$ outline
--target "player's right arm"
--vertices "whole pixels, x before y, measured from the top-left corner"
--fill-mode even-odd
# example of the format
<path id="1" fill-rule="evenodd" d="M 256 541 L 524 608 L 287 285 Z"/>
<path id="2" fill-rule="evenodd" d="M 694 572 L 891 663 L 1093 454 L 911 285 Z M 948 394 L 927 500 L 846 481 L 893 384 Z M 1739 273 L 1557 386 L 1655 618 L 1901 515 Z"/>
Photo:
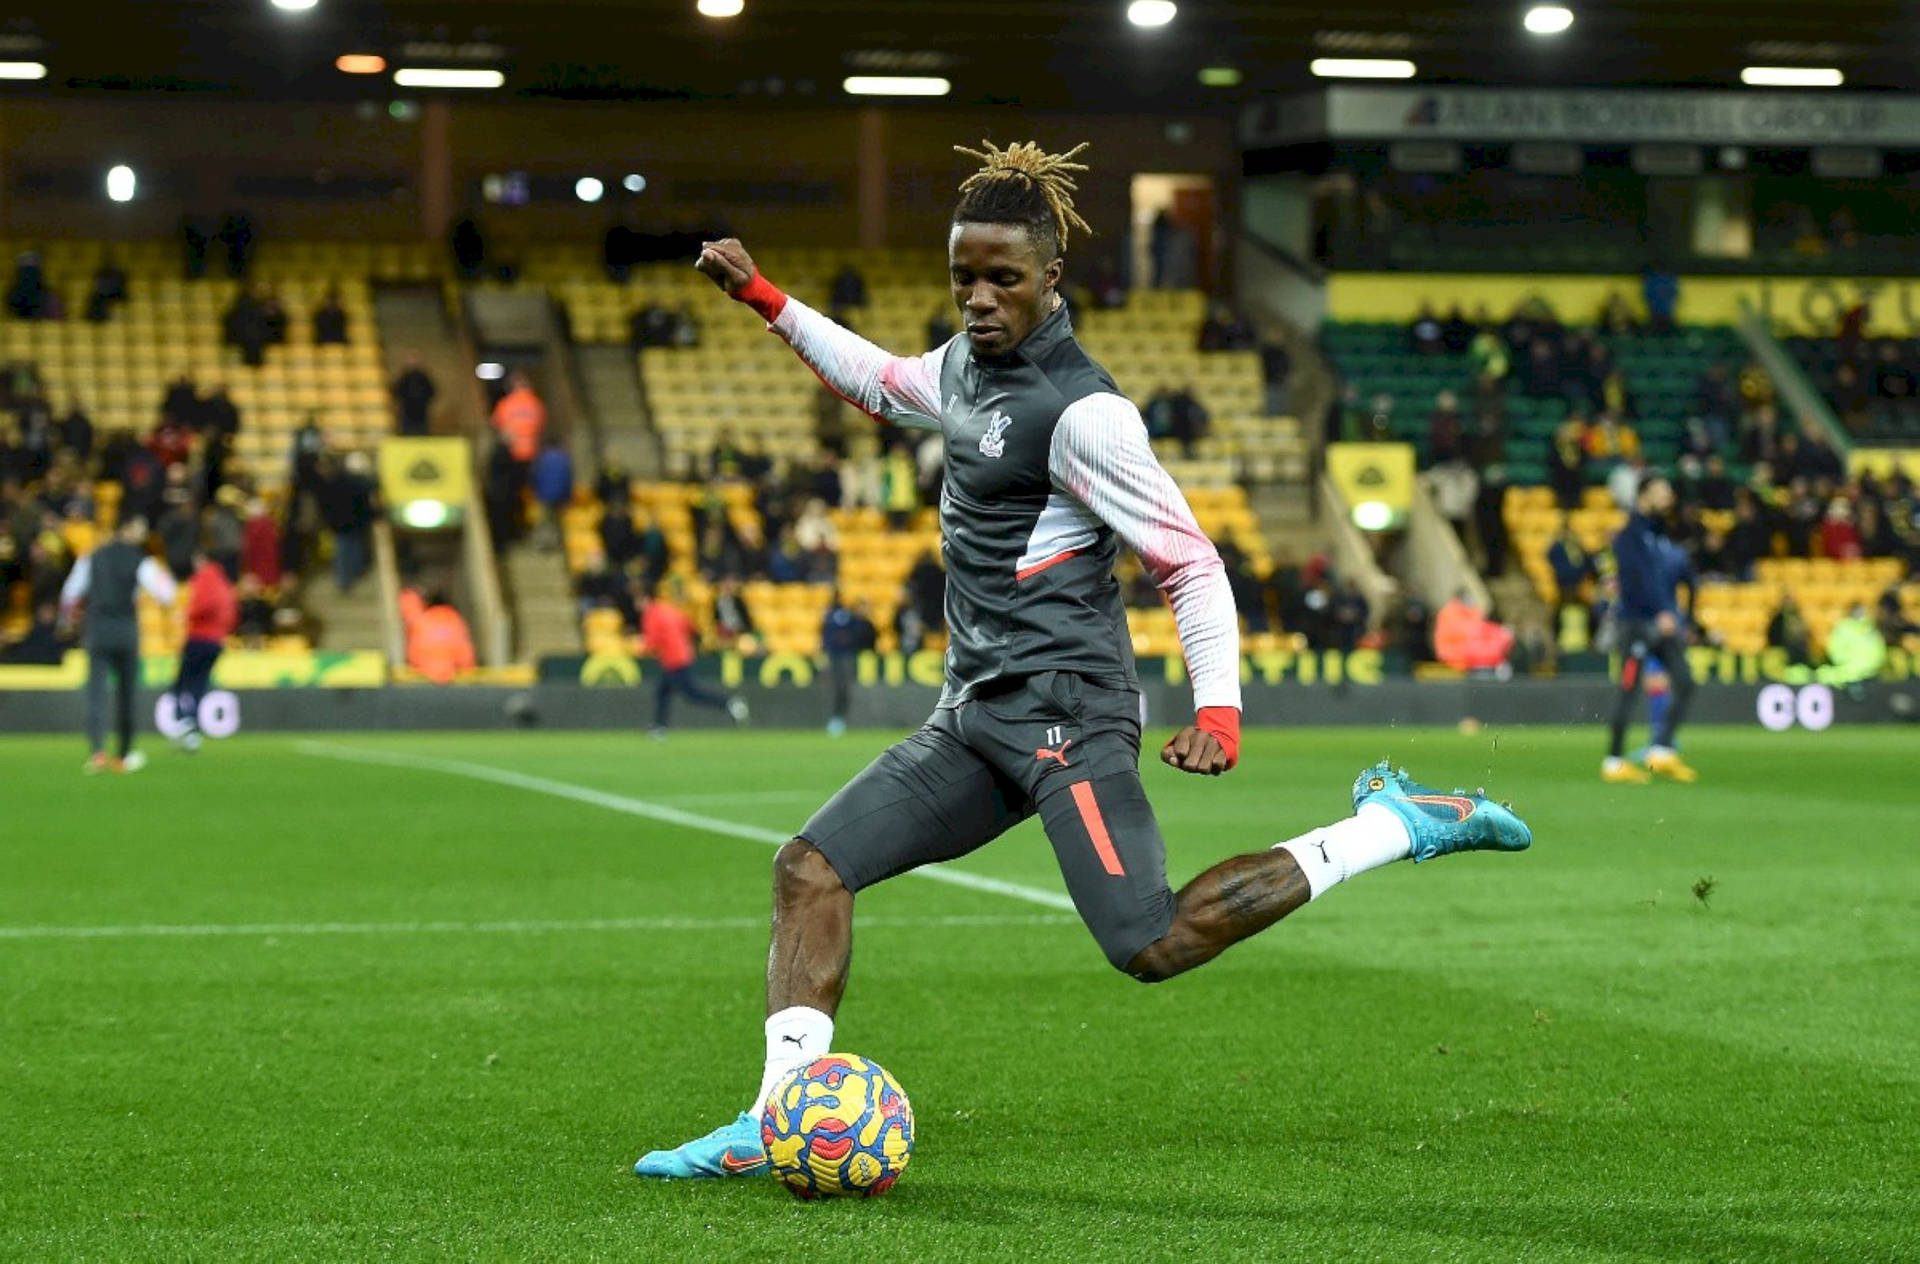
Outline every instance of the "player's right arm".
<path id="1" fill-rule="evenodd" d="M 716 282 L 730 297 L 754 309 L 768 324 L 831 389 L 870 415 L 908 427 L 938 429 L 940 410 L 940 367 L 946 351 L 944 346 L 919 357 L 896 357 L 778 289 L 759 272 L 740 241 L 731 238 L 704 244 L 696 268 Z"/>

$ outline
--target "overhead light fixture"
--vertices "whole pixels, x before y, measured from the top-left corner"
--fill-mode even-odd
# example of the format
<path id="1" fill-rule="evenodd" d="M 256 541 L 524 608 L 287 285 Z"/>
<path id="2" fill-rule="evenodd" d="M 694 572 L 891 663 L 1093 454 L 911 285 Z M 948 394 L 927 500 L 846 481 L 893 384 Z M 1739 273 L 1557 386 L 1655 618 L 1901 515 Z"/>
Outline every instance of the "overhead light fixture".
<path id="1" fill-rule="evenodd" d="M 744 9 L 744 0 L 697 0 L 696 8 L 701 15 L 711 18 L 727 18 L 738 16 Z"/>
<path id="2" fill-rule="evenodd" d="M 1177 5 L 1170 0 L 1132 0 L 1127 9 L 1127 19 L 1135 26 L 1151 28 L 1164 26 L 1172 22 L 1177 13 Z"/>
<path id="3" fill-rule="evenodd" d="M 951 88 L 950 81 L 944 78 L 927 76 L 868 76 L 848 76 L 843 82 L 843 88 L 849 95 L 868 96 L 903 96 L 936 97 L 949 95 Z"/>
<path id="4" fill-rule="evenodd" d="M 1351 511 L 1351 520 L 1356 527 L 1363 531 L 1374 532 L 1385 530 L 1394 525 L 1396 516 L 1392 507 L 1385 502 L 1374 500 L 1367 500 L 1354 505 Z"/>
<path id="5" fill-rule="evenodd" d="M 1564 32 L 1572 26 L 1575 18 L 1572 10 L 1560 5 L 1535 5 L 1524 16 L 1524 26 L 1528 32 L 1538 35 L 1550 35 Z"/>
<path id="6" fill-rule="evenodd" d="M 1198 73 L 1198 80 L 1204 87 L 1229 88 L 1237 86 L 1242 82 L 1242 74 L 1237 68 L 1228 66 L 1203 67 Z"/>
<path id="7" fill-rule="evenodd" d="M 310 10 L 316 7 L 318 0 L 271 0 L 274 7 L 289 12 L 302 12 Z"/>
<path id="8" fill-rule="evenodd" d="M 622 179 L 622 186 L 628 193 L 637 194 L 644 192 L 647 186 L 647 181 L 643 175 L 636 173 L 629 173 Z"/>
<path id="9" fill-rule="evenodd" d="M 380 74 L 386 70 L 387 64 L 385 57 L 376 54 L 356 53 L 347 53 L 336 58 L 336 69 L 342 73 L 360 75 Z"/>
<path id="10" fill-rule="evenodd" d="M 393 82 L 401 87 L 422 88 L 491 89 L 502 87 L 506 78 L 500 70 L 489 69 L 402 68 L 394 73 Z"/>
<path id="11" fill-rule="evenodd" d="M 105 183 L 107 195 L 112 202 L 125 203 L 134 199 L 137 183 L 136 172 L 129 166 L 121 164 L 112 167 L 107 173 Z"/>
<path id="12" fill-rule="evenodd" d="M 506 371 L 505 366 L 499 362 L 488 361 L 477 364 L 475 374 L 478 379 L 485 381 L 496 381 L 504 378 Z"/>
<path id="13" fill-rule="evenodd" d="M 1310 63 L 1309 69 L 1314 76 L 1326 78 L 1403 79 L 1414 77 L 1416 65 L 1410 60 L 1398 59 L 1346 58 L 1317 58 Z"/>
<path id="14" fill-rule="evenodd" d="M 0 61 L 0 80 L 33 81 L 44 79 L 47 74 L 47 68 L 43 63 L 30 61 Z"/>
<path id="15" fill-rule="evenodd" d="M 595 203 L 601 200 L 605 191 L 604 183 L 598 178 L 591 176 L 583 176 L 576 181 L 574 188 L 575 196 L 581 201 L 587 203 Z"/>
<path id="16" fill-rule="evenodd" d="M 1843 72 L 1836 68 L 1798 67 L 1774 67 L 1754 66 L 1744 68 L 1741 73 L 1742 82 L 1749 86 L 1792 87 L 1840 87 L 1844 82 Z"/>

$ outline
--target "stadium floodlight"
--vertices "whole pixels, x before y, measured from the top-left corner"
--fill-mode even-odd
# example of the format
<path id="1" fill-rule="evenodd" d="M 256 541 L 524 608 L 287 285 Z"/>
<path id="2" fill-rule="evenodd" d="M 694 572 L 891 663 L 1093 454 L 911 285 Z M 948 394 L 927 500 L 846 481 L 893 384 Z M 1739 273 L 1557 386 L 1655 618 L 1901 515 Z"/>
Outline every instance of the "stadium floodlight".
<path id="1" fill-rule="evenodd" d="M 1127 19 L 1135 26 L 1148 28 L 1165 26 L 1174 20 L 1177 13 L 1177 5 L 1170 0 L 1132 0 L 1127 9 Z"/>
<path id="2" fill-rule="evenodd" d="M 1347 58 L 1316 58 L 1308 66 L 1313 75 L 1324 78 L 1399 79 L 1412 78 L 1417 71 L 1413 61 L 1401 59 Z"/>
<path id="3" fill-rule="evenodd" d="M 950 81 L 945 78 L 929 76 L 891 76 L 869 75 L 847 77 L 843 82 L 843 88 L 849 95 L 864 96 L 907 96 L 936 97 L 949 95 L 951 88 Z"/>
<path id="4" fill-rule="evenodd" d="M 44 63 L 29 61 L 0 61 L 0 80 L 33 81 L 44 79 L 47 74 L 47 68 Z"/>
<path id="5" fill-rule="evenodd" d="M 504 73 L 495 69 L 463 69 L 410 67 L 396 70 L 392 80 L 398 86 L 416 88 L 491 89 L 501 87 L 505 81 Z"/>
<path id="6" fill-rule="evenodd" d="M 1525 30 L 1536 35 L 1550 35 L 1562 33 L 1570 28 L 1575 20 L 1572 10 L 1560 5 L 1536 5 L 1527 11 L 1524 18 Z"/>
<path id="7" fill-rule="evenodd" d="M 130 166 L 123 164 L 112 166 L 107 173 L 105 183 L 107 195 L 112 202 L 121 203 L 129 202 L 134 198 L 137 184 L 136 174 Z"/>
<path id="8" fill-rule="evenodd" d="M 1788 87 L 1838 87 L 1844 84 L 1844 75 L 1838 68 L 1750 66 L 1741 71 L 1742 82 L 1749 86 Z"/>
<path id="9" fill-rule="evenodd" d="M 600 201 L 604 194 L 605 186 L 601 180 L 592 176 L 583 176 L 577 180 L 574 186 L 575 196 L 584 203 L 595 203 Z"/>
<path id="10" fill-rule="evenodd" d="M 696 8 L 701 15 L 711 18 L 727 18 L 738 16 L 744 9 L 744 0 L 697 0 Z"/>
<path id="11" fill-rule="evenodd" d="M 386 71 L 387 63 L 384 57 L 377 54 L 357 53 L 346 53 L 336 58 L 336 69 L 343 73 L 359 75 L 378 74 Z"/>
<path id="12" fill-rule="evenodd" d="M 302 12 L 310 10 L 317 6 L 318 0 L 271 0 L 274 7 L 289 12 Z"/>
<path id="13" fill-rule="evenodd" d="M 622 186 L 628 193 L 637 194 L 644 192 L 647 186 L 647 179 L 639 173 L 629 173 L 622 179 Z"/>

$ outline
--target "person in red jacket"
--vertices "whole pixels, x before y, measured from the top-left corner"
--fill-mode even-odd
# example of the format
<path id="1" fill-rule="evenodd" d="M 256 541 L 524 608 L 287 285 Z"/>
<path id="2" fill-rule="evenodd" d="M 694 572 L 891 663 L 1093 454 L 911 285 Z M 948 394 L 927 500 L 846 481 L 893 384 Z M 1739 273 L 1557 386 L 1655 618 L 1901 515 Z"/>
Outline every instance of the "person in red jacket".
<path id="1" fill-rule="evenodd" d="M 238 604 L 235 590 L 224 569 L 209 556 L 203 544 L 193 555 L 194 570 L 189 583 L 186 618 L 186 637 L 172 694 L 175 713 L 184 727 L 174 741 L 189 754 L 198 750 L 201 744 L 198 712 L 201 699 L 210 685 L 213 668 L 238 621 Z"/>
<path id="2" fill-rule="evenodd" d="M 403 593 L 402 609 L 406 627 L 408 665 L 423 674 L 430 682 L 441 685 L 451 684 L 462 673 L 475 670 L 477 659 L 471 635 L 464 619 L 445 593 L 436 591 L 421 601 L 416 592 L 410 602 Z"/>
<path id="3" fill-rule="evenodd" d="M 655 713 L 651 736 L 661 739 L 666 733 L 672 695 L 678 692 L 694 703 L 728 711 L 736 725 L 747 722 L 748 710 L 744 700 L 712 692 L 696 681 L 692 670 L 696 657 L 696 634 L 693 619 L 672 600 L 677 595 L 678 583 L 672 582 L 645 599 L 641 612 L 641 634 L 647 650 L 659 663 L 660 671 L 656 686 Z"/>

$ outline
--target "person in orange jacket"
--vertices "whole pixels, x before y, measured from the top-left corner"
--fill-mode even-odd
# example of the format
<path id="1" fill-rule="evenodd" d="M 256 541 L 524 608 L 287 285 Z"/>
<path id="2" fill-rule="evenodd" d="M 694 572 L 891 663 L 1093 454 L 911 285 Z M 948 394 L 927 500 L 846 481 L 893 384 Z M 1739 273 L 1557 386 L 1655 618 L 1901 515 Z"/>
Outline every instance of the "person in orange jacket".
<path id="1" fill-rule="evenodd" d="M 235 590 L 224 568 L 210 557 L 203 544 L 193 555 L 194 570 L 189 583 L 186 616 L 186 633 L 175 684 L 171 691 L 175 713 L 183 727 L 174 741 L 182 749 L 192 754 L 200 748 L 202 737 L 198 721 L 199 704 L 210 685 L 213 668 L 238 622 L 238 604 Z"/>
<path id="2" fill-rule="evenodd" d="M 450 684 L 460 672 L 472 670 L 476 665 L 475 651 L 467 623 L 443 592 L 435 592 L 428 597 L 426 607 L 407 624 L 407 660 L 409 666 L 437 684 Z"/>
<path id="3" fill-rule="evenodd" d="M 666 736 L 672 696 L 677 693 L 697 704 L 727 711 L 736 725 L 745 723 L 750 713 L 744 700 L 709 690 L 695 678 L 693 670 L 697 655 L 697 631 L 691 617 L 676 603 L 680 591 L 677 581 L 669 581 L 660 590 L 645 596 L 641 611 L 641 633 L 646 649 L 657 661 L 660 671 L 656 684 L 654 723 L 649 734 L 657 739 Z"/>
<path id="4" fill-rule="evenodd" d="M 1510 629 L 1490 619 L 1463 592 L 1441 608 L 1435 620 L 1434 647 L 1436 658 L 1445 665 L 1462 671 L 1497 668 L 1505 663 L 1514 642 L 1514 636 Z"/>
<path id="5" fill-rule="evenodd" d="M 533 390 L 529 378 L 523 373 L 516 372 L 511 379 L 511 389 L 496 403 L 490 422 L 511 459 L 509 499 L 512 515 L 512 536 L 517 540 L 524 513 L 524 501 L 533 463 L 540 452 L 547 419 L 546 407 Z"/>

